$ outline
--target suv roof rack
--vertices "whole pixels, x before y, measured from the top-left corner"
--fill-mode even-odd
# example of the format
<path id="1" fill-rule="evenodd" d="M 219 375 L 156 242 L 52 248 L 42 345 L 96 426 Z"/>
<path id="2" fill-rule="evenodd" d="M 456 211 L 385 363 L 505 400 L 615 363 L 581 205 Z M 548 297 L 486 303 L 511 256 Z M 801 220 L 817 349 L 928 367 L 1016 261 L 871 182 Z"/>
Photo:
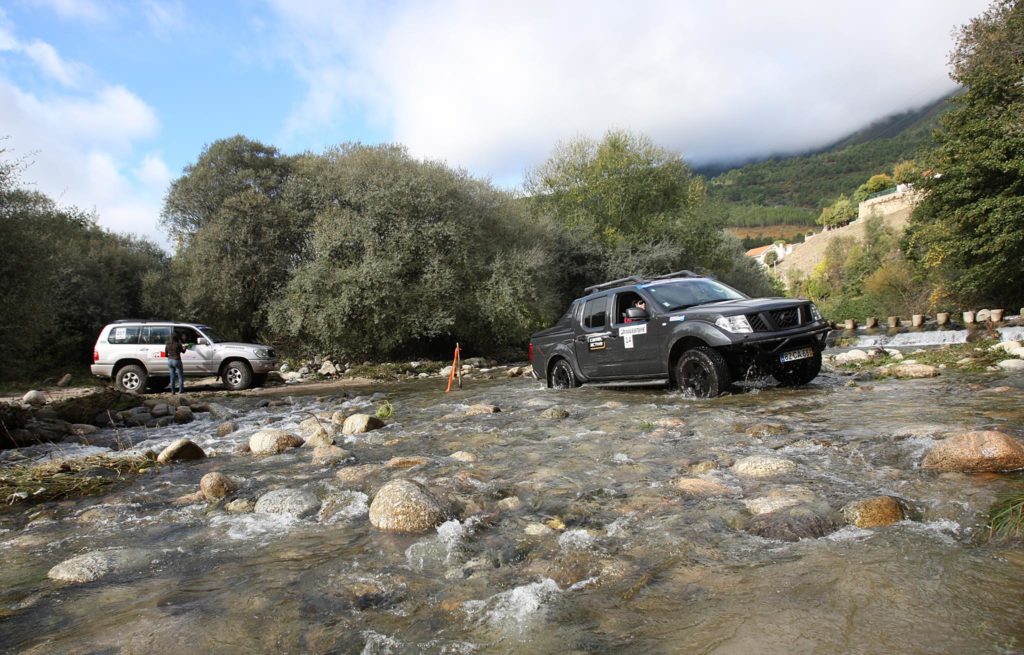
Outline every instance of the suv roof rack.
<path id="1" fill-rule="evenodd" d="M 651 278 L 656 280 L 663 279 L 679 278 L 706 277 L 688 270 L 681 270 L 676 272 L 675 272 L 653 277 Z"/>
<path id="2" fill-rule="evenodd" d="M 174 323 L 177 321 L 172 321 L 160 319 L 120 319 L 112 322 L 113 324 L 130 323 Z"/>
<path id="3" fill-rule="evenodd" d="M 584 295 L 589 295 L 593 293 L 630 283 L 640 283 L 644 279 L 636 276 L 630 276 L 624 278 L 618 279 L 587 287 L 584 290 Z"/>

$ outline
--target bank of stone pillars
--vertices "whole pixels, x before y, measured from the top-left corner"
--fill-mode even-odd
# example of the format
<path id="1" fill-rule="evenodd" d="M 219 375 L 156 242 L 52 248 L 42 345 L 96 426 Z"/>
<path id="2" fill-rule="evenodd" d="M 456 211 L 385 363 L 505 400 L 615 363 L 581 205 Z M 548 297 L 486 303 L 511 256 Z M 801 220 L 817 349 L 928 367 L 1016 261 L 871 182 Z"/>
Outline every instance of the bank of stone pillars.
<path id="1" fill-rule="evenodd" d="M 961 316 L 963 325 L 970 327 L 979 323 L 999 323 L 1003 321 L 1004 309 L 984 309 L 978 311 L 970 310 L 962 311 Z M 940 328 L 950 325 L 951 314 L 947 312 L 937 312 L 934 317 L 936 323 Z M 919 328 L 923 326 L 928 317 L 922 314 L 913 314 L 910 323 L 912 327 Z M 899 316 L 890 316 L 885 320 L 889 329 L 895 329 L 901 327 L 903 322 Z M 877 317 L 866 317 L 864 327 L 868 329 L 877 329 L 879 322 Z M 854 330 L 858 328 L 858 322 L 854 319 L 846 319 L 844 326 L 846 330 Z M 1024 316 L 1024 308 L 1021 308 L 1021 316 Z"/>

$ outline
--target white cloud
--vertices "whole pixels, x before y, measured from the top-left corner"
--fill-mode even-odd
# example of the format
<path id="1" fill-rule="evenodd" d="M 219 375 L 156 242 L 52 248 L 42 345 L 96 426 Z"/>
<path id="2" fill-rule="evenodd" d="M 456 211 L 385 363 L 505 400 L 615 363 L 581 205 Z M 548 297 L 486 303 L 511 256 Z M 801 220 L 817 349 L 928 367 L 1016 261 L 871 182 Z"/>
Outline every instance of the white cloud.
<path id="1" fill-rule="evenodd" d="M 166 36 L 185 27 L 186 23 L 184 6 L 179 0 L 168 1 L 146 0 L 141 7 L 146 20 L 152 32 L 160 36 Z"/>
<path id="2" fill-rule="evenodd" d="M 83 20 L 89 22 L 103 22 L 109 19 L 109 10 L 104 4 L 93 0 L 32 0 L 32 4 L 48 8 L 62 18 L 74 20 Z"/>
<path id="3" fill-rule="evenodd" d="M 470 0 L 419 2 L 392 6 L 389 13 L 368 21 L 365 3 L 338 4 L 330 1 L 294 3 L 279 1 L 274 6 L 283 24 L 282 49 L 310 89 L 287 123 L 288 135 L 317 134 L 363 110 L 390 126 L 394 137 L 417 155 L 440 159 L 506 180 L 545 159 L 555 142 L 581 134 L 599 136 L 611 126 L 637 130 L 699 162 L 805 149 L 826 143 L 883 116 L 924 104 L 953 89 L 946 66 L 953 28 L 985 9 L 987 0 L 946 3 L 906 0 L 852 3 L 754 2 L 552 2 L 481 3 Z"/>
<path id="4" fill-rule="evenodd" d="M 101 226 L 120 232 L 130 232 L 151 238 L 166 247 L 166 239 L 157 226 L 160 204 L 170 178 L 168 168 L 157 153 L 148 153 L 140 158 L 136 152 L 140 144 L 155 137 L 159 130 L 159 122 L 153 109 L 137 96 L 125 88 L 91 80 L 87 90 L 78 82 L 90 72 L 80 64 L 64 61 L 55 49 L 39 40 L 24 47 L 7 31 L 12 47 L 0 52 L 0 62 L 22 56 L 31 60 L 45 73 L 61 82 L 66 90 L 40 95 L 5 77 L 0 66 L 0 136 L 8 137 L 3 144 L 9 156 L 26 159 L 30 165 L 23 175 L 24 180 L 62 204 L 96 211 Z"/>

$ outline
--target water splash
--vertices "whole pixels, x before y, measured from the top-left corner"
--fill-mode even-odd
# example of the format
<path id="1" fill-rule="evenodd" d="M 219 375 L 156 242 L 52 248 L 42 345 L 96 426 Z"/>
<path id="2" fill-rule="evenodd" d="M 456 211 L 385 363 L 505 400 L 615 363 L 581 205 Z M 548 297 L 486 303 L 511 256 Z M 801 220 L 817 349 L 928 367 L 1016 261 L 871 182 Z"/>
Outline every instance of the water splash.
<path id="1" fill-rule="evenodd" d="M 515 633 L 524 633 L 537 621 L 545 616 L 547 607 L 562 591 L 556 582 L 548 577 L 541 581 L 517 587 L 495 595 L 483 601 L 469 601 L 463 605 L 468 615 L 495 628 Z"/>
<path id="2" fill-rule="evenodd" d="M 859 335 L 856 347 L 867 347 L 884 346 L 895 347 L 934 346 L 966 343 L 971 330 L 941 330 L 914 332 L 903 332 L 892 335 L 883 334 L 873 335 Z M 1014 326 L 996 329 L 1000 336 L 1001 341 L 1020 340 L 1024 337 L 1024 326 Z"/>

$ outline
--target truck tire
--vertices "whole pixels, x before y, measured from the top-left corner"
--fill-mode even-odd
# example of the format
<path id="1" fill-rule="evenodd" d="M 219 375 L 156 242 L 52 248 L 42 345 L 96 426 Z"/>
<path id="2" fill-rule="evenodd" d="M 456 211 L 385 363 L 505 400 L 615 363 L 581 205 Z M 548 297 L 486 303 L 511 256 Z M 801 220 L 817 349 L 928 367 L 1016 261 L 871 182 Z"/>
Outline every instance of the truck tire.
<path id="1" fill-rule="evenodd" d="M 225 365 L 221 376 L 225 387 L 230 390 L 234 391 L 246 389 L 251 386 L 253 373 L 249 364 L 242 360 L 232 360 Z"/>
<path id="2" fill-rule="evenodd" d="M 558 359 L 552 367 L 549 380 L 549 388 L 564 389 L 575 388 L 579 385 L 571 365 L 566 359 Z"/>
<path id="3" fill-rule="evenodd" d="M 731 378 L 727 363 L 722 355 L 712 348 L 701 346 L 685 351 L 676 363 L 675 372 L 675 378 L 676 384 L 680 391 L 701 398 L 716 397 L 728 389 L 731 383 Z"/>
<path id="4" fill-rule="evenodd" d="M 123 391 L 135 393 L 143 393 L 146 388 L 148 377 L 148 373 L 145 368 L 139 365 L 132 364 L 121 367 L 115 375 L 115 387 Z"/>
<path id="5" fill-rule="evenodd" d="M 822 363 L 822 354 L 816 351 L 813 357 L 777 365 L 771 372 L 772 376 L 783 386 L 800 386 L 809 383 L 819 374 Z"/>

